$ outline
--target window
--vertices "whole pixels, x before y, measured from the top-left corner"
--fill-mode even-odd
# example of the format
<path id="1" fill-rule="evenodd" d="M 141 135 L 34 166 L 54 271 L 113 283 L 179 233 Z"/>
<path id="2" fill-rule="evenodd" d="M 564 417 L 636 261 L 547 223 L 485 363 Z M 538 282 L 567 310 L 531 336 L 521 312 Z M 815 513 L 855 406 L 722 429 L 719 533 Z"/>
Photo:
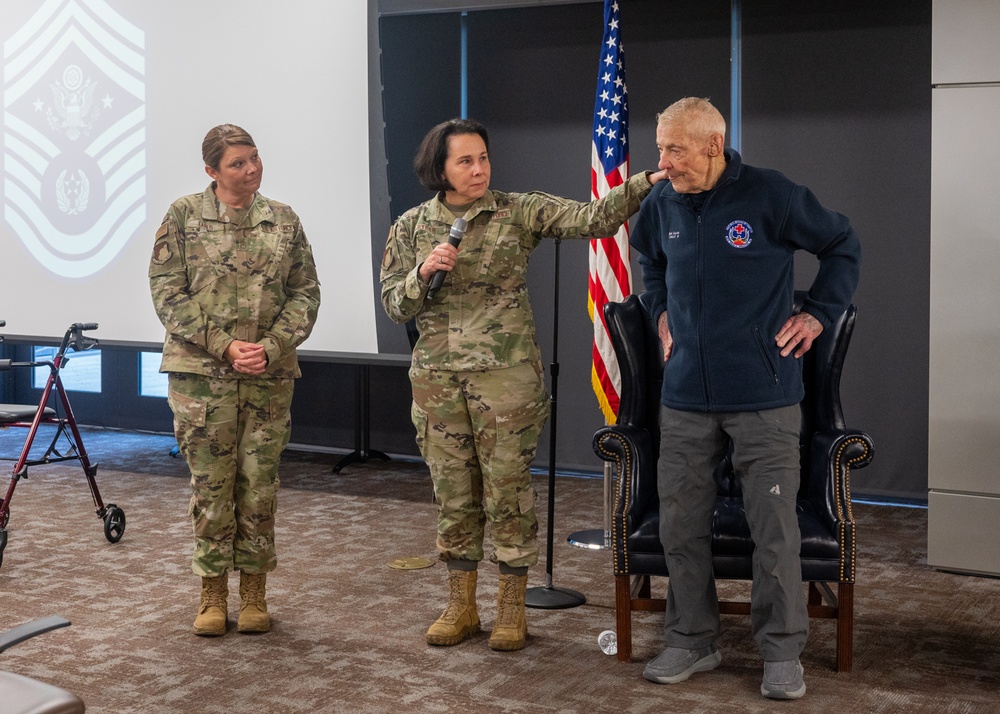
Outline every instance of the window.
<path id="1" fill-rule="evenodd" d="M 102 389 L 101 369 L 102 357 L 100 349 L 94 348 L 81 352 L 76 352 L 69 349 L 66 354 L 66 359 L 60 373 L 63 386 L 70 391 L 100 393 Z M 58 350 L 57 346 L 33 346 L 32 351 L 32 362 L 48 361 L 52 363 Z M 50 369 L 46 366 L 32 368 L 32 386 L 37 389 L 43 389 L 50 374 Z"/>
<path id="2" fill-rule="evenodd" d="M 157 352 L 139 352 L 139 396 L 156 397 L 166 397 L 168 390 L 168 374 L 159 372 L 161 353 Z"/>

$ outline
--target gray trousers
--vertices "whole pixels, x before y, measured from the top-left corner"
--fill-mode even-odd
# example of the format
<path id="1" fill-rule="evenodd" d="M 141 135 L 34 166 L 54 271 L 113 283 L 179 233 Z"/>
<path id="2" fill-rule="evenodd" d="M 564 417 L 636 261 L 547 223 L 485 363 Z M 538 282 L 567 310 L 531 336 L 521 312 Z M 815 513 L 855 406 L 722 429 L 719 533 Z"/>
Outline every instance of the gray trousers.
<path id="1" fill-rule="evenodd" d="M 730 438 L 733 442 L 733 465 L 741 481 L 747 518 L 754 543 L 751 618 L 752 633 L 765 662 L 797 659 L 805 645 L 808 634 L 808 617 L 801 576 L 800 551 L 801 541 L 796 512 L 796 493 L 800 482 L 799 441 L 801 412 L 797 405 L 758 412 L 724 413 L 687 412 L 661 407 L 661 442 L 658 469 L 658 487 L 660 502 L 660 533 L 669 573 L 665 629 L 668 646 L 697 649 L 715 642 L 721 629 L 711 550 L 713 513 L 717 490 L 713 472 L 726 454 Z"/>

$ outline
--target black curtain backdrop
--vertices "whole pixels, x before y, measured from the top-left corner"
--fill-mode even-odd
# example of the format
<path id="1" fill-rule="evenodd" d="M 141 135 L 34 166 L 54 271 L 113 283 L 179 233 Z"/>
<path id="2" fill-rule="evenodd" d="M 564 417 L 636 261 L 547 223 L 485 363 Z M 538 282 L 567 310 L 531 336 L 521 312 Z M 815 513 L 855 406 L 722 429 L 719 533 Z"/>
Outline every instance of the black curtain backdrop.
<path id="1" fill-rule="evenodd" d="M 836 0 L 815 6 L 784 0 L 756 0 L 743 4 L 743 156 L 748 163 L 772 167 L 811 187 L 826 205 L 848 215 L 863 238 L 864 260 L 857 328 L 841 388 L 848 421 L 874 435 L 877 458 L 855 485 L 855 493 L 902 498 L 926 498 L 930 153 L 930 2 L 870 4 L 861 0 Z M 542 190 L 582 200 L 589 199 L 590 137 L 603 17 L 600 2 L 468 12 L 468 114 L 486 123 L 491 133 L 492 187 L 505 190 Z M 708 97 L 730 117 L 730 0 L 620 0 L 630 103 L 631 171 L 655 168 L 655 112 L 688 94 Z M 435 14 L 386 16 L 380 19 L 382 94 L 392 218 L 429 196 L 416 183 L 410 166 L 418 140 L 434 123 L 459 114 L 461 18 L 456 11 Z M 602 468 L 592 451 L 591 436 L 603 421 L 590 386 L 591 325 L 587 313 L 587 248 L 585 242 L 565 241 L 561 248 L 559 337 L 560 415 L 557 456 L 560 468 L 596 472 Z M 544 360 L 550 361 L 554 317 L 551 304 L 554 246 L 548 240 L 533 254 L 529 285 Z M 405 331 L 378 315 L 381 351 L 407 351 Z M 799 265 L 799 286 L 808 286 L 816 267 L 806 255 Z M 381 256 L 385 235 L 374 235 L 374 255 Z M 539 462 L 547 460 L 545 434 Z M 635 291 L 642 289 L 635 269 Z"/>

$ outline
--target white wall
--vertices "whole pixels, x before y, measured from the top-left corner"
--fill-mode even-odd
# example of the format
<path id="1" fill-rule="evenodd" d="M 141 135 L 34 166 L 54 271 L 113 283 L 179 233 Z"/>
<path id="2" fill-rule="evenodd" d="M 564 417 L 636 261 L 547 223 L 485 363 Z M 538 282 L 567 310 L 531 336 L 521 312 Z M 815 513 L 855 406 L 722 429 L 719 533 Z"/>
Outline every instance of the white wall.
<path id="1" fill-rule="evenodd" d="M 996 171 L 1000 161 L 1000 57 L 995 53 L 996 33 L 1000 25 L 1000 3 L 990 0 L 935 0 L 933 8 L 932 111 L 932 192 L 929 419 L 929 510 L 928 563 L 933 566 L 964 571 L 1000 574 L 1000 378 L 996 367 L 1000 350 L 1000 235 L 996 221 L 1000 192 Z"/>

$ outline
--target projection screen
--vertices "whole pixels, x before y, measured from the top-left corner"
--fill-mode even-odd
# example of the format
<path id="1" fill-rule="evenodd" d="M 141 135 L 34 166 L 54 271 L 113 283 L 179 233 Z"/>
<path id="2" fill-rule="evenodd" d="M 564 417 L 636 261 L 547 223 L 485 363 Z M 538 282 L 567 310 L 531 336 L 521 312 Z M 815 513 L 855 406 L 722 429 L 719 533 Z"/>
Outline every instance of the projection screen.
<path id="1" fill-rule="evenodd" d="M 304 350 L 377 353 L 374 315 L 368 157 L 367 3 L 289 0 L 0 0 L 3 79 L 3 218 L 0 224 L 0 318 L 7 320 L 6 334 L 21 337 L 56 338 L 73 322 L 98 322 L 101 342 L 157 346 L 164 332 L 153 311 L 146 277 L 153 237 L 170 203 L 182 195 L 200 192 L 210 183 L 201 158 L 201 142 L 207 130 L 226 121 L 242 126 L 255 138 L 264 164 L 262 194 L 291 205 L 299 214 L 314 250 L 324 294 L 319 321 Z"/>

